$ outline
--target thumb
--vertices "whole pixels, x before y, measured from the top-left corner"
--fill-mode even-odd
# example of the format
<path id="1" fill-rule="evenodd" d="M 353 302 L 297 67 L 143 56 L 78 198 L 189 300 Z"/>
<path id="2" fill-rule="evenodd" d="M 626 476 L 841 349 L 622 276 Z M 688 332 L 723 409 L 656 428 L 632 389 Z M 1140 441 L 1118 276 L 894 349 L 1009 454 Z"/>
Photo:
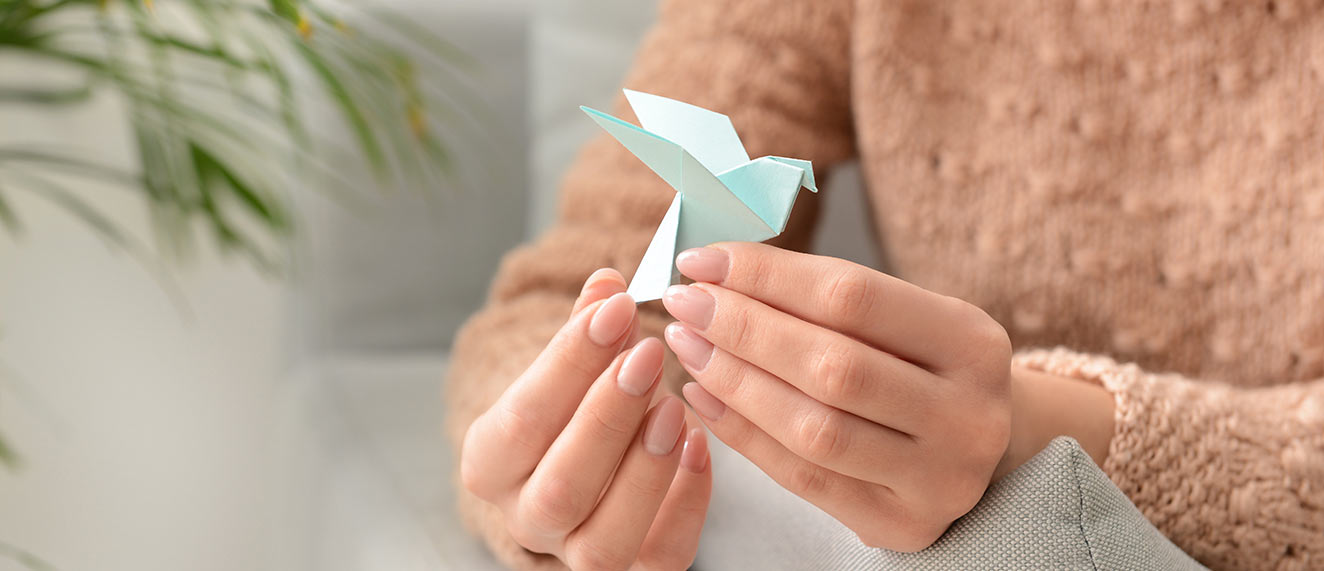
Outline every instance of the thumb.
<path id="1" fill-rule="evenodd" d="M 618 293 L 625 292 L 627 288 L 626 282 L 622 275 L 616 270 L 611 268 L 601 268 L 592 273 L 585 282 L 572 310 L 572 316 L 597 301 L 604 300 Z"/>

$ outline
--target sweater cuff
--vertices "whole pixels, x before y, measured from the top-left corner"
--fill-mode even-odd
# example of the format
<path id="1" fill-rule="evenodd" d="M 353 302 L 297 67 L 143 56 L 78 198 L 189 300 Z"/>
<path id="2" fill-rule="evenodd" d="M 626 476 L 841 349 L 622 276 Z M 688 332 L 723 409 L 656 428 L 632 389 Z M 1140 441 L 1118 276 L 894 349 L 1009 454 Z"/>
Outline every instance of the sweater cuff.
<path id="1" fill-rule="evenodd" d="M 1166 435 L 1154 430 L 1171 430 L 1170 422 L 1163 422 L 1161 427 L 1152 426 L 1148 404 L 1156 400 L 1157 395 L 1152 394 L 1153 384 L 1144 382 L 1145 373 L 1135 364 L 1119 364 L 1110 358 L 1071 351 L 1063 348 L 1049 350 L 1039 349 L 1016 353 L 1012 365 L 1057 376 L 1087 381 L 1100 385 L 1112 395 L 1115 403 L 1114 416 L 1114 430 L 1103 468 L 1118 486 L 1125 490 L 1133 478 L 1146 479 L 1150 474 L 1136 472 L 1144 466 L 1137 465 L 1132 456 Z"/>
<path id="2" fill-rule="evenodd" d="M 1019 352 L 1012 364 L 1055 375 L 1098 383 L 1115 397 L 1114 434 L 1102 469 L 1156 527 L 1196 559 L 1215 568 L 1250 569 L 1276 564 L 1299 563 L 1321 549 L 1319 506 L 1310 506 L 1319 496 L 1311 491 L 1313 452 L 1324 443 L 1324 435 L 1290 421 L 1303 418 L 1302 402 L 1312 400 L 1310 386 L 1290 385 L 1255 390 L 1235 388 L 1218 382 L 1199 382 L 1173 374 L 1150 374 L 1133 364 L 1119 364 L 1112 359 L 1060 349 Z"/>

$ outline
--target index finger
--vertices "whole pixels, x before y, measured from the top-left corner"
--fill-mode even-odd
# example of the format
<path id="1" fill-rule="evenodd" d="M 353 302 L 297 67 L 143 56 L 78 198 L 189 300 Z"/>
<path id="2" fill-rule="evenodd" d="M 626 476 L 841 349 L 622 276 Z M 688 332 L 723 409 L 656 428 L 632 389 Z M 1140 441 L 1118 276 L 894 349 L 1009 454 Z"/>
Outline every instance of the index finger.
<path id="1" fill-rule="evenodd" d="M 960 358 L 950 350 L 970 328 L 962 325 L 977 308 L 960 300 L 934 293 L 884 273 L 841 259 L 789 251 L 760 243 L 725 242 L 683 251 L 675 262 L 680 272 L 696 281 L 712 283 L 739 292 L 801 319 L 844 334 L 910 361 L 933 368 L 942 368 Z"/>
<path id="2" fill-rule="evenodd" d="M 572 315 L 535 360 L 502 395 L 493 406 L 475 420 L 465 438 L 461 474 L 469 488 L 481 497 L 492 496 L 516 485 L 528 476 L 569 421 L 591 385 L 621 351 L 636 318 L 635 304 L 628 294 L 620 292 L 603 301 L 596 301 Z"/>

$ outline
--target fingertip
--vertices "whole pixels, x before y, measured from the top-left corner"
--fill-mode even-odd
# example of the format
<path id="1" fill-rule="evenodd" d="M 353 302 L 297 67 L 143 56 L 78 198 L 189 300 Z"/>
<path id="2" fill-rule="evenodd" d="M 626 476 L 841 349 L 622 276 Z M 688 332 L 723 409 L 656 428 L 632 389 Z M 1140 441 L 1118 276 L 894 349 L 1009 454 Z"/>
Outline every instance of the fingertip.
<path id="1" fill-rule="evenodd" d="M 661 342 L 655 338 L 650 337 L 642 340 L 629 350 L 623 353 L 624 357 L 621 365 L 616 374 L 618 386 L 627 394 L 637 397 L 641 397 L 650 392 L 661 376 L 664 354 Z"/>
<path id="2" fill-rule="evenodd" d="M 668 345 L 681 363 L 692 375 L 698 375 L 704 371 L 714 352 L 715 348 L 713 344 L 693 331 L 693 329 L 679 322 L 673 322 L 664 329 L 664 337 Z"/>
<path id="3" fill-rule="evenodd" d="M 706 247 L 689 249 L 680 253 L 675 260 L 677 269 L 684 275 L 696 281 L 702 282 L 719 283 L 725 279 L 729 271 L 729 255 L 725 250 L 710 246 Z"/>
<path id="4" fill-rule="evenodd" d="M 618 293 L 625 292 L 627 288 L 627 283 L 621 274 L 613 268 L 600 268 L 592 273 L 585 281 L 582 287 L 573 312 L 578 313 L 595 302 L 606 299 Z"/>
<path id="5" fill-rule="evenodd" d="M 622 292 L 613 295 L 598 307 L 590 320 L 588 331 L 589 338 L 596 344 L 603 347 L 608 347 L 622 340 L 630 330 L 636 313 L 636 306 L 633 299 L 626 293 Z"/>
<path id="6" fill-rule="evenodd" d="M 718 421 L 726 411 L 726 405 L 696 382 L 690 382 L 682 386 L 682 394 L 696 412 L 707 421 L 712 422 Z"/>
<path id="7" fill-rule="evenodd" d="M 706 436 L 702 427 L 693 427 L 687 433 L 681 460 L 681 466 L 693 473 L 703 473 L 709 462 L 709 454 Z"/>
<path id="8" fill-rule="evenodd" d="M 664 354 L 663 343 L 657 337 L 646 337 L 636 343 L 632 348 L 632 352 L 639 355 L 642 358 L 647 357 L 648 362 L 656 362 L 660 368 Z"/>
<path id="9" fill-rule="evenodd" d="M 666 456 L 674 452 L 680 442 L 686 426 L 684 415 L 684 406 L 676 397 L 668 395 L 664 397 L 654 406 L 652 416 L 647 422 L 643 435 L 644 449 L 654 456 Z"/>
<path id="10" fill-rule="evenodd" d="M 613 282 L 621 286 L 621 289 L 624 290 L 626 286 L 626 281 L 620 272 L 613 268 L 607 267 L 596 269 L 586 280 L 585 283 L 585 288 L 600 282 Z"/>
<path id="11" fill-rule="evenodd" d="M 683 423 L 684 409 L 684 403 L 678 398 L 671 395 L 665 395 L 659 399 L 653 408 L 656 414 L 671 417 L 679 417 Z"/>

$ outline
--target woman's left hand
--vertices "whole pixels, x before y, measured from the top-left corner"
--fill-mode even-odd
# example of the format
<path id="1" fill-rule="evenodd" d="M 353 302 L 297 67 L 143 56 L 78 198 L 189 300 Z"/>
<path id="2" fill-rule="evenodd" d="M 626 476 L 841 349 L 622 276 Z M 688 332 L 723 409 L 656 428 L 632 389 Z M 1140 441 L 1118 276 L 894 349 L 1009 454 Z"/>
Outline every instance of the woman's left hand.
<path id="1" fill-rule="evenodd" d="M 752 461 L 783 486 L 829 513 L 855 532 L 866 545 L 913 552 L 927 547 L 981 499 L 1007 449 L 1011 432 L 1010 343 L 1004 328 L 977 307 L 844 260 L 792 252 L 755 243 L 722 243 L 681 253 L 676 266 L 696 284 L 669 288 L 663 300 L 668 311 L 681 322 L 668 326 L 665 338 L 695 382 L 683 387 L 684 395 L 716 436 Z"/>

